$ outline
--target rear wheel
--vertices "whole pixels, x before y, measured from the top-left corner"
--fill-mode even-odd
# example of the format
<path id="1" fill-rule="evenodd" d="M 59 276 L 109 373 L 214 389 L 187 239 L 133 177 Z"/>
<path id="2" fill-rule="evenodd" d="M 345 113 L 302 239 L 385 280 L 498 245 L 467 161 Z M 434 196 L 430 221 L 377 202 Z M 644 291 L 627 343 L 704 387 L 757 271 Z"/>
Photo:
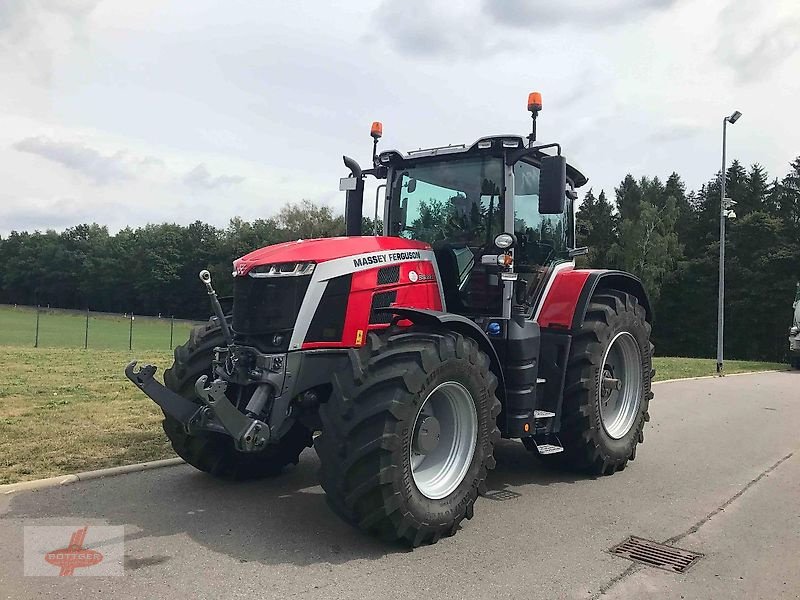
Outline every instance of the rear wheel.
<path id="1" fill-rule="evenodd" d="M 800 370 L 800 356 L 794 356 L 790 358 L 791 369 Z"/>
<path id="2" fill-rule="evenodd" d="M 500 435 L 495 422 L 501 406 L 494 393 L 498 382 L 489 369 L 489 360 L 474 341 L 454 332 L 412 331 L 381 338 L 371 333 L 366 346 L 350 352 L 350 370 L 336 374 L 331 399 L 321 406 L 322 434 L 314 440 L 321 462 L 320 479 L 332 508 L 344 519 L 387 540 L 401 540 L 414 546 L 438 541 L 442 536 L 453 535 L 464 518 L 472 518 L 474 504 L 489 469 L 494 467 L 493 448 Z"/>
<path id="3" fill-rule="evenodd" d="M 652 345 L 649 340 L 650 326 L 645 317 L 645 311 L 634 296 L 618 290 L 602 290 L 593 296 L 581 328 L 573 340 L 566 373 L 560 437 L 565 452 L 543 456 L 545 460 L 593 474 L 611 474 L 622 469 L 635 457 L 637 445 L 643 441 L 643 425 L 649 419 L 648 408 L 651 397 L 652 361 Z"/>
<path id="4" fill-rule="evenodd" d="M 311 445 L 311 431 L 296 422 L 278 443 L 268 445 L 264 451 L 253 453 L 238 452 L 230 436 L 211 432 L 189 435 L 178 421 L 165 414 L 163 428 L 177 454 L 194 467 L 221 479 L 242 480 L 277 475 L 289 464 L 297 464 L 301 452 Z M 175 359 L 171 368 L 164 372 L 164 383 L 167 388 L 201 405 L 195 390 L 195 382 L 202 375 L 211 376 L 211 371 L 214 347 L 226 344 L 220 328 L 212 322 L 192 329 L 188 342 L 175 348 Z"/>

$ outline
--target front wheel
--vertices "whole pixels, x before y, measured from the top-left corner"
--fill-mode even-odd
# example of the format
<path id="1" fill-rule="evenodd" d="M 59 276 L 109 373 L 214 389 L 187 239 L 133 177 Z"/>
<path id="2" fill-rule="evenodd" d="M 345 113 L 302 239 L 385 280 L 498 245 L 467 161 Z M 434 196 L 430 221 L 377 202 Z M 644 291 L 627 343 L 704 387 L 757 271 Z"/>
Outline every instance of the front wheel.
<path id="1" fill-rule="evenodd" d="M 463 518 L 472 518 L 474 504 L 489 469 L 494 467 L 493 448 L 500 435 L 495 422 L 501 406 L 495 395 L 497 380 L 489 368 L 489 359 L 472 339 L 453 332 L 412 330 L 382 338 L 370 334 L 367 345 L 350 353 L 350 369 L 335 376 L 331 399 L 321 406 L 322 433 L 314 442 L 321 462 L 320 479 L 333 511 L 358 527 L 389 540 L 400 540 L 414 546 L 438 541 L 442 536 L 454 534 Z"/>
<path id="2" fill-rule="evenodd" d="M 542 456 L 546 460 L 596 475 L 611 474 L 622 469 L 635 458 L 637 445 L 643 441 L 644 423 L 649 419 L 648 408 L 651 397 L 652 347 L 650 340 L 650 325 L 646 319 L 645 311 L 634 296 L 618 290 L 602 290 L 593 296 L 582 325 L 573 340 L 566 373 L 560 437 L 564 448 L 564 453 Z"/>

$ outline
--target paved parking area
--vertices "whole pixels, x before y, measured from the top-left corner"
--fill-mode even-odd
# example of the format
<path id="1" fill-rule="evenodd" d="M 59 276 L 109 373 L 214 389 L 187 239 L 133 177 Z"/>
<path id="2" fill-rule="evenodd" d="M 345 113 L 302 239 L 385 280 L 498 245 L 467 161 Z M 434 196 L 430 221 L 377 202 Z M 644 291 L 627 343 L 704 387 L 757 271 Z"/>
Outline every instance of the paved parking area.
<path id="1" fill-rule="evenodd" d="M 275 480 L 232 485 L 215 481 L 185 465 L 0 498 L 0 598 L 318 598 L 367 600 L 373 598 L 698 598 L 800 598 L 800 372 L 774 373 L 658 384 L 649 424 L 636 461 L 613 477 L 595 479 L 554 472 L 542 467 L 518 442 L 505 442 L 497 449 L 498 467 L 489 478 L 489 489 L 513 492 L 507 500 L 478 499 L 474 518 L 454 537 L 411 551 L 380 543 L 340 522 L 328 509 L 316 480 L 317 459 L 312 450 L 305 453 L 298 468 Z M 125 575 L 121 577 L 22 577 L 22 525 L 78 525 L 125 525 Z M 631 534 L 706 554 L 687 574 L 677 575 L 638 565 L 607 552 Z"/>

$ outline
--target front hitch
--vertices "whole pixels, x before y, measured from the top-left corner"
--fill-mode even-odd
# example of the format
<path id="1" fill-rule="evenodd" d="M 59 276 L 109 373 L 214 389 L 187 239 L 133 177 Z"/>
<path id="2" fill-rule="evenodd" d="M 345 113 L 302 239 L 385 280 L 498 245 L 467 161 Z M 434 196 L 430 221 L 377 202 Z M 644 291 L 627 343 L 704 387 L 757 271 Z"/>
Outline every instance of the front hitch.
<path id="1" fill-rule="evenodd" d="M 156 367 L 152 365 L 145 365 L 136 371 L 137 361 L 132 361 L 125 369 L 126 376 L 161 408 L 167 414 L 182 424 L 188 434 L 195 434 L 201 430 L 214 431 L 232 436 L 236 449 L 243 452 L 256 452 L 264 449 L 270 438 L 270 430 L 268 425 L 262 421 L 244 415 L 224 396 L 228 384 L 219 378 L 206 387 L 207 376 L 201 376 L 196 383 L 195 390 L 203 405 L 201 406 L 168 389 L 154 378 Z"/>
<path id="2" fill-rule="evenodd" d="M 209 387 L 205 387 L 208 378 L 205 374 L 196 381 L 195 390 L 202 401 L 209 407 L 233 438 L 238 451 L 249 452 L 263 450 L 270 437 L 270 430 L 268 425 L 262 421 L 247 416 L 240 412 L 228 399 L 225 394 L 227 383 L 223 380 L 217 379 L 211 383 Z"/>
<path id="3" fill-rule="evenodd" d="M 147 364 L 136 370 L 137 361 L 133 360 L 125 368 L 125 375 L 161 408 L 167 414 L 181 423 L 186 429 L 188 433 L 202 426 L 206 420 L 206 414 L 208 410 L 205 406 L 201 406 L 168 389 L 154 378 L 157 367 Z"/>

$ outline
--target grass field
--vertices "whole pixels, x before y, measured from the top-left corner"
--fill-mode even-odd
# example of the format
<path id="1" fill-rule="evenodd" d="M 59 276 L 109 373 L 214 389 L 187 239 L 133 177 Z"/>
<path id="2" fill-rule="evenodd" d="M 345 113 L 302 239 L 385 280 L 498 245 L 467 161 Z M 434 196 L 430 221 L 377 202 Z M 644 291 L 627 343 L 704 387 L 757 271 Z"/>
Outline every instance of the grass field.
<path id="1" fill-rule="evenodd" d="M 0 484 L 175 456 L 161 431 L 161 411 L 126 378 L 122 370 L 133 357 L 158 365 L 160 375 L 172 362 L 170 351 L 121 351 L 54 348 L 0 347 L 3 364 L 0 374 Z M 714 374 L 715 361 L 711 359 L 655 358 L 658 380 Z M 787 368 L 779 364 L 730 361 L 725 363 L 727 373 Z M 182 343 L 186 335 L 176 336 L 176 343 Z"/>
<path id="2" fill-rule="evenodd" d="M 134 353 L 119 351 L 0 347 L 4 359 L 0 379 L 0 484 L 150 460 L 171 456 L 170 449 L 160 429 L 161 413 L 157 406 L 128 381 L 122 370 L 133 356 L 165 367 L 171 364 L 171 353 L 167 351 Z"/>
<path id="3" fill-rule="evenodd" d="M 715 375 L 716 371 L 716 359 L 669 357 L 655 357 L 654 364 L 656 371 L 655 381 L 660 381 Z M 724 365 L 724 374 L 731 374 L 769 370 L 784 370 L 788 368 L 788 364 L 751 361 L 735 361 L 725 360 Z"/>
<path id="4" fill-rule="evenodd" d="M 39 313 L 39 347 L 65 348 L 83 348 L 86 334 L 86 313 L 44 309 Z M 98 313 L 90 313 L 88 332 L 88 345 L 90 349 L 128 350 L 131 323 L 129 318 Z M 14 306 L 0 306 L 0 346 L 12 345 L 33 347 L 36 335 L 36 308 Z M 133 318 L 133 333 L 132 342 L 133 350 L 170 350 L 170 318 L 161 319 L 141 316 Z M 173 332 L 174 344 L 181 343 L 187 336 L 192 323 L 176 319 Z"/>

